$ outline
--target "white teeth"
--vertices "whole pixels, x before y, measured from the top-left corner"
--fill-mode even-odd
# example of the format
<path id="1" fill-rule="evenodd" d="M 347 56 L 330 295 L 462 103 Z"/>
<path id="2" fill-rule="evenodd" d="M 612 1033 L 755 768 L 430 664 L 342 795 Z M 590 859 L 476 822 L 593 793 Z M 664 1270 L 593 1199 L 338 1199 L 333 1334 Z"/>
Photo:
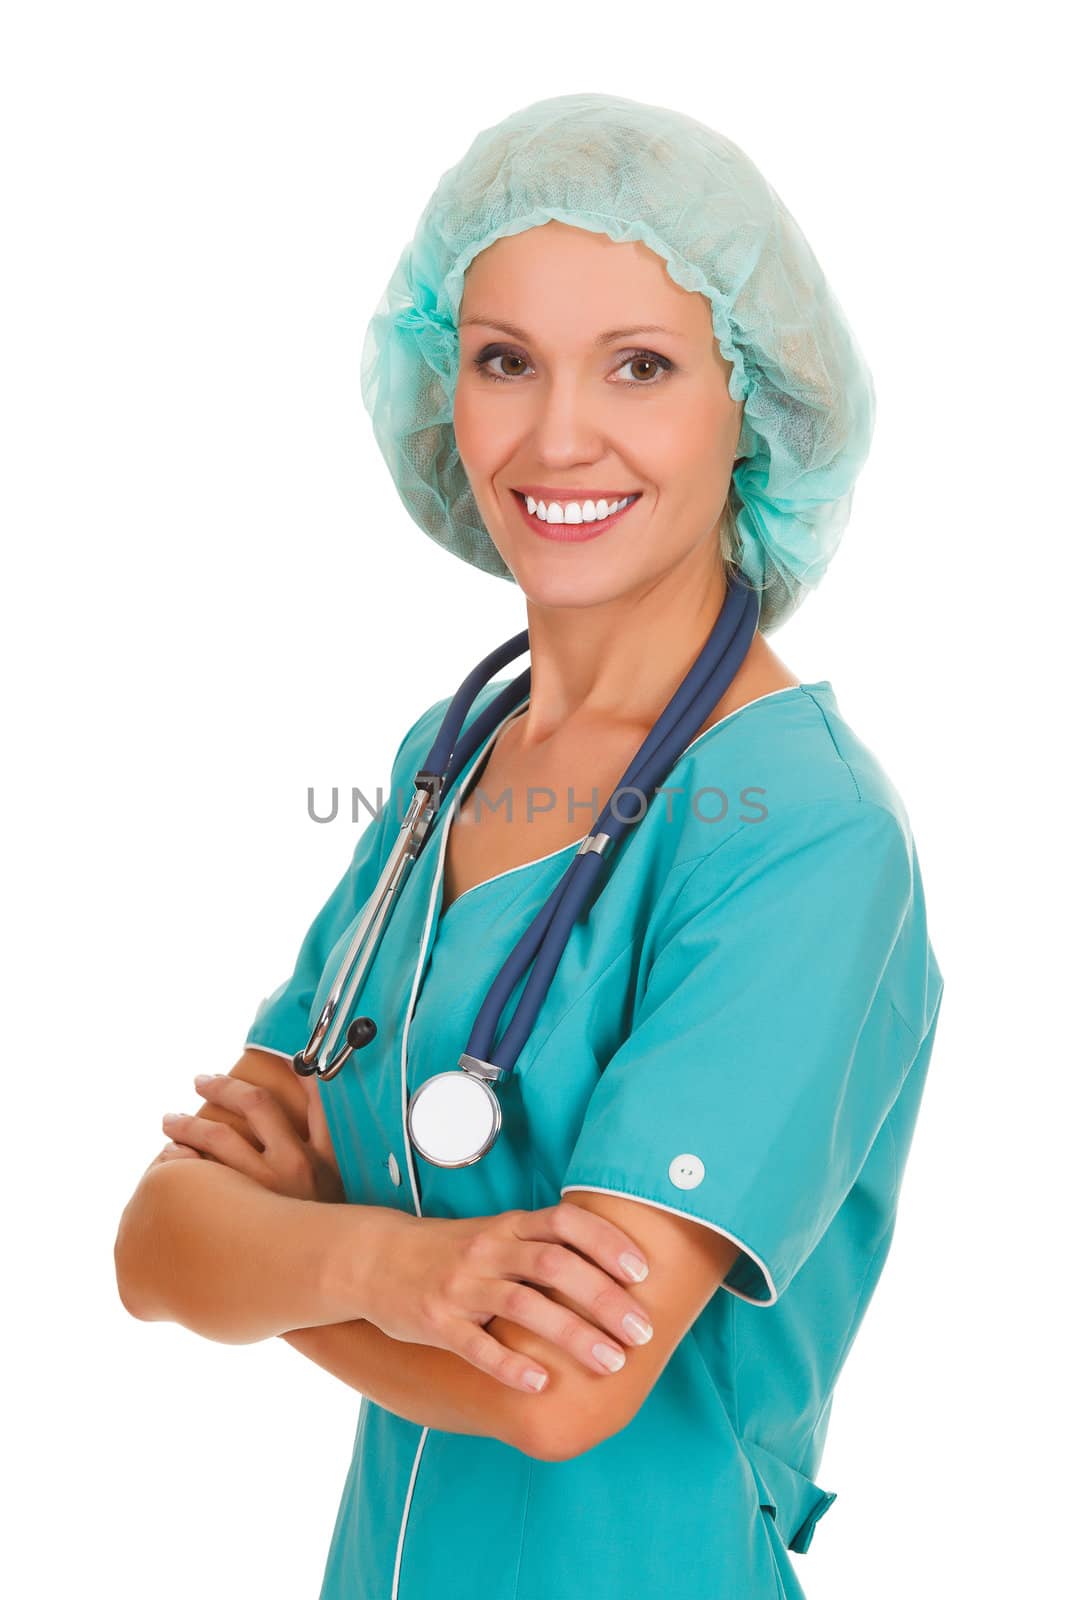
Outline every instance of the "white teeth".
<path id="1" fill-rule="evenodd" d="M 546 522 L 576 524 L 602 520 L 630 504 L 636 499 L 636 495 L 609 502 L 605 500 L 561 503 L 553 502 L 535 501 L 532 496 L 525 495 L 527 512 Z"/>

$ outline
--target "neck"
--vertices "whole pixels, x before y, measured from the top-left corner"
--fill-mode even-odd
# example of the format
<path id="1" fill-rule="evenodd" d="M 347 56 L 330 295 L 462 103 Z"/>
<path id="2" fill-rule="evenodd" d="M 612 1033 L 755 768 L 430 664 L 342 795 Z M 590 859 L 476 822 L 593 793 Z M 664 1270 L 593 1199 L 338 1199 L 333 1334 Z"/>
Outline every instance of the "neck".
<path id="1" fill-rule="evenodd" d="M 727 591 L 725 572 L 719 560 L 711 573 L 676 569 L 639 595 L 630 594 L 602 605 L 578 608 L 527 606 L 530 641 L 531 687 L 529 705 L 515 728 L 521 747 L 528 749 L 547 741 L 564 728 L 589 730 L 628 729 L 641 736 L 648 732 L 700 653 L 720 613 Z M 783 667 L 758 630 L 739 670 L 705 727 L 762 693 L 800 681 Z"/>

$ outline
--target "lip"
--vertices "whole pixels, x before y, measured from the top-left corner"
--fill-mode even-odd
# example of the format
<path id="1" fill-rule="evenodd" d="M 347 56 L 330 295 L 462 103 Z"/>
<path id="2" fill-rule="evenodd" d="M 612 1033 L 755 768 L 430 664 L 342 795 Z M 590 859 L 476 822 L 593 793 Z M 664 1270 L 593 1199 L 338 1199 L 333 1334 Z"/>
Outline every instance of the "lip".
<path id="1" fill-rule="evenodd" d="M 515 493 L 529 496 L 539 501 L 543 500 L 547 503 L 553 500 L 561 503 L 567 500 L 590 500 L 597 501 L 604 498 L 608 502 L 641 492 L 630 489 L 611 491 L 600 488 L 565 487 L 534 484 L 532 485 L 512 486 Z"/>
<path id="2" fill-rule="evenodd" d="M 630 504 L 603 520 L 587 523 L 545 523 L 526 509 L 526 492 L 512 488 L 511 492 L 527 526 L 540 537 L 555 542 L 588 542 L 613 528 L 641 500 L 640 492 Z M 609 500 L 622 497 L 598 492 L 579 495 L 579 491 L 571 490 L 566 493 L 566 499 L 604 499 Z M 547 500 L 551 496 L 540 493 L 535 498 Z M 555 498 L 562 498 L 557 490 Z M 532 487 L 530 493 L 533 498 Z"/>

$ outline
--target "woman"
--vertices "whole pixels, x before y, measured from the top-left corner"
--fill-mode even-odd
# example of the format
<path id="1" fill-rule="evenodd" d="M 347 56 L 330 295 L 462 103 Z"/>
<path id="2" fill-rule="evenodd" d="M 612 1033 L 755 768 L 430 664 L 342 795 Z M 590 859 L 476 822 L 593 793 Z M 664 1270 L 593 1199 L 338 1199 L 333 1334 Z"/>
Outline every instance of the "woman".
<path id="1" fill-rule="evenodd" d="M 321 1593 L 331 1600 L 501 1600 L 689 1593 L 711 1598 L 802 1596 L 788 1551 L 804 1551 L 835 1494 L 816 1483 L 834 1385 L 884 1264 L 942 995 L 908 818 L 890 779 L 844 719 L 829 681 L 800 682 L 766 641 L 823 573 L 841 535 L 873 422 L 873 387 L 851 334 L 802 235 L 776 195 L 736 146 L 680 114 L 610 96 L 572 95 L 533 104 L 482 135 L 436 189 L 368 332 L 363 393 L 403 502 L 426 533 L 470 563 L 516 581 L 527 599 L 530 689 L 472 752 L 400 894 L 358 1004 L 379 1026 L 353 1065 L 327 1081 L 292 1073 L 379 875 L 450 697 L 430 705 L 398 746 L 390 802 L 366 829 L 347 872 L 305 936 L 291 977 L 261 1004 L 234 1072 L 198 1083 L 207 1105 L 163 1121 L 172 1141 L 143 1179 L 155 1208 L 132 1201 L 120 1231 L 120 1279 L 129 1308 L 232 1340 L 280 1334 L 365 1395 Z M 733 678 L 612 860 L 572 933 L 514 1073 L 497 1085 L 503 1128 L 485 1157 L 463 1168 L 436 1166 L 413 1148 L 406 1112 L 417 1088 L 459 1060 L 489 985 L 572 862 L 576 848 L 704 645 L 738 576 L 759 595 L 759 627 Z M 466 725 L 496 699 L 498 682 L 480 691 Z M 167 1283 L 148 1263 L 166 1235 Z"/>

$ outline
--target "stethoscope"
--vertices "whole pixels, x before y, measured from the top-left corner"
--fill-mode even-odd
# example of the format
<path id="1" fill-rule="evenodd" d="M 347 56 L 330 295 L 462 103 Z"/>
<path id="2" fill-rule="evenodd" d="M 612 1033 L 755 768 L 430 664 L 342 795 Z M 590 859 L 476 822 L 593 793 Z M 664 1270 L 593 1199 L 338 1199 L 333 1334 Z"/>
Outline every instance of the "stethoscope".
<path id="1" fill-rule="evenodd" d="M 432 1075 L 410 1098 L 406 1120 L 412 1144 L 424 1159 L 444 1169 L 471 1166 L 492 1148 L 502 1125 L 501 1107 L 492 1086 L 506 1079 L 528 1039 L 571 932 L 598 879 L 609 845 L 644 818 L 650 797 L 730 686 L 754 638 L 759 614 L 758 596 L 742 574 L 731 577 L 719 616 L 701 652 L 639 750 L 553 892 L 505 962 L 484 999 L 457 1067 Z M 415 792 L 390 855 L 348 945 L 306 1046 L 292 1058 L 298 1074 L 332 1080 L 351 1056 L 375 1037 L 378 1028 L 370 1016 L 354 1016 L 338 1045 L 344 1019 L 352 1013 L 399 890 L 427 838 L 449 790 L 475 750 L 529 695 L 531 673 L 528 667 L 491 702 L 461 736 L 462 725 L 475 698 L 503 667 L 530 647 L 525 629 L 490 654 L 465 678 L 448 709 L 423 767 L 415 774 Z M 532 970 L 502 1040 L 494 1046 L 497 1024 L 518 983 L 532 963 Z"/>

